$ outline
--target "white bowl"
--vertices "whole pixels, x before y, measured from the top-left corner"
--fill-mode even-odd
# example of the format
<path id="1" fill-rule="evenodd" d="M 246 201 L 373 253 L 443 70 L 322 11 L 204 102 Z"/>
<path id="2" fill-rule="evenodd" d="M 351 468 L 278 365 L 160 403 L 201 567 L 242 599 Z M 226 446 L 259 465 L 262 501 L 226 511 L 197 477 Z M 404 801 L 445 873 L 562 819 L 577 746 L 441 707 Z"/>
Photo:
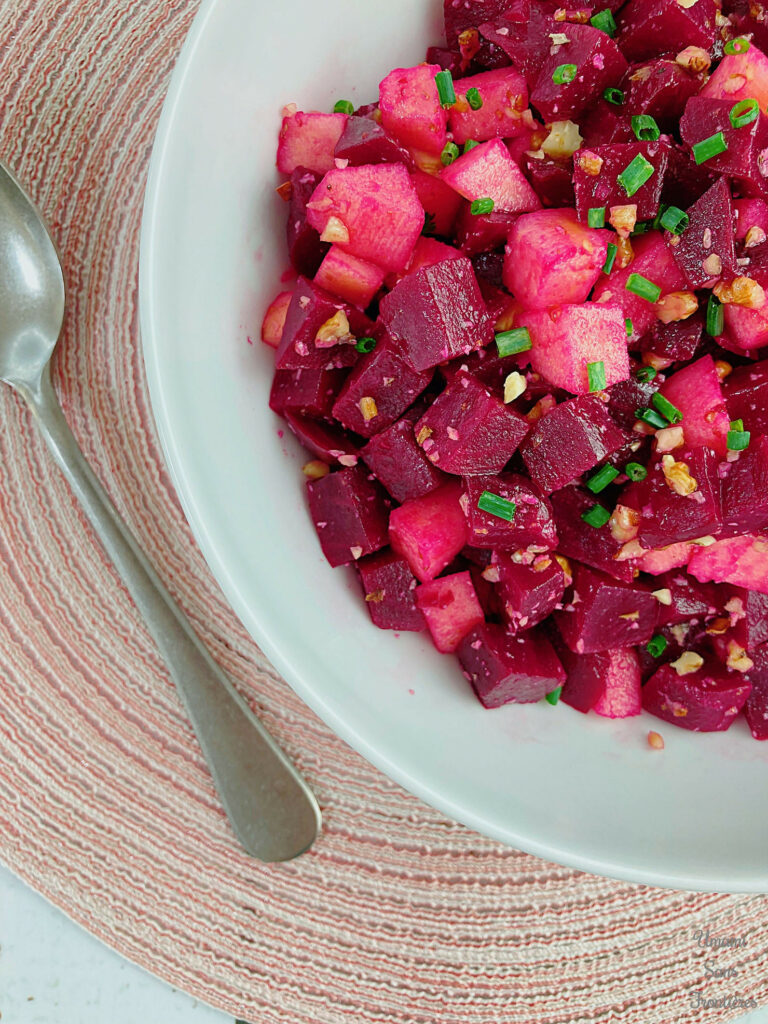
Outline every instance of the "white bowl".
<path id="1" fill-rule="evenodd" d="M 479 705 L 453 658 L 438 655 L 424 636 L 395 636 L 372 627 L 351 570 L 333 570 L 325 563 L 306 510 L 299 448 L 267 407 L 273 354 L 258 341 L 261 317 L 286 265 L 284 233 L 285 206 L 275 193 L 274 155 L 282 105 L 294 101 L 303 109 L 329 110 L 338 97 L 362 103 L 376 97 L 378 81 L 392 68 L 422 61 L 427 43 L 441 40 L 441 0 L 396 0 L 374 5 L 355 0 L 284 0 L 272 6 L 247 0 L 209 0 L 200 11 L 174 76 L 155 144 L 143 228 L 141 267 L 141 322 L 152 403 L 167 460 L 184 509 L 209 565 L 245 626 L 300 696 L 344 739 L 403 786 L 452 817 L 492 837 L 550 860 L 613 877 L 671 887 L 727 891 L 768 891 L 768 746 L 753 742 L 741 721 L 726 734 L 694 735 L 647 716 L 616 722 L 545 704 L 486 711 Z M 649 728 L 663 733 L 667 747 L 656 753 L 645 742 Z"/>

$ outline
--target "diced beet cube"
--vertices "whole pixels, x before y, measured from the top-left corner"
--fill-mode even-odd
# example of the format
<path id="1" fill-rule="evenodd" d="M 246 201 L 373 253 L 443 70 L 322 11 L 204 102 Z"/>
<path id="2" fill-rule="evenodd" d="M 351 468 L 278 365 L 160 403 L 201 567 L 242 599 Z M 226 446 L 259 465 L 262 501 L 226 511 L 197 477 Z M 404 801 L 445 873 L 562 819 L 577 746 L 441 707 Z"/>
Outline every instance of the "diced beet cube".
<path id="1" fill-rule="evenodd" d="M 552 46 L 550 35 L 562 31 L 562 22 L 556 22 L 552 16 L 554 11 L 533 2 L 530 7 L 529 15 L 522 24 L 512 22 L 504 18 L 494 20 L 490 18 L 478 27 L 481 39 L 491 54 L 494 47 L 506 54 L 509 60 L 524 73 L 530 89 L 536 84 L 540 72 L 550 53 Z"/>
<path id="2" fill-rule="evenodd" d="M 746 430 L 759 434 L 768 434 L 768 402 L 764 399 L 768 392 L 768 359 L 764 361 L 737 368 L 724 381 L 722 387 L 729 415 L 732 420 L 742 419 Z"/>
<path id="3" fill-rule="evenodd" d="M 413 422 L 408 419 L 403 419 L 373 437 L 361 451 L 361 456 L 374 474 L 396 501 L 402 502 L 425 495 L 447 481 L 447 476 L 431 464 L 416 441 L 413 429 Z"/>
<path id="4" fill-rule="evenodd" d="M 652 396 L 659 390 L 660 384 L 657 378 L 652 381 L 640 381 L 634 376 L 630 376 L 627 380 L 619 382 L 608 389 L 607 393 L 609 397 L 608 410 L 615 421 L 626 431 L 631 431 L 637 419 L 637 410 L 651 406 Z"/>
<path id="5" fill-rule="evenodd" d="M 334 167 L 334 150 L 347 122 L 347 115 L 342 113 L 297 112 L 283 118 L 277 153 L 277 165 L 279 172 L 290 175 L 299 167 L 305 168 L 318 174 L 323 174 Z"/>
<path id="6" fill-rule="evenodd" d="M 768 643 L 768 595 L 753 591 L 737 590 L 726 607 L 731 617 L 731 622 L 742 632 L 745 649 L 751 653 L 761 646 Z"/>
<path id="7" fill-rule="evenodd" d="M 710 161 L 697 165 L 689 148 L 674 144 L 669 149 L 669 160 L 662 193 L 662 202 L 675 205 L 684 210 L 690 206 L 716 182 L 718 175 L 709 167 Z"/>
<path id="8" fill-rule="evenodd" d="M 417 582 L 405 560 L 388 549 L 360 560 L 357 566 L 364 592 L 365 603 L 373 622 L 378 628 L 402 631 L 422 631 L 426 625 L 423 615 L 416 605 L 414 594 Z"/>
<path id="9" fill-rule="evenodd" d="M 516 326 L 528 328 L 532 342 L 530 356 L 531 364 L 535 370 L 556 386 L 574 394 L 585 395 L 591 391 L 588 369 L 589 364 L 602 362 L 607 387 L 629 378 L 630 370 L 624 315 L 618 307 L 591 303 L 577 305 L 561 305 L 545 310 L 524 312 L 516 319 Z"/>
<path id="10" fill-rule="evenodd" d="M 663 130 L 671 130 L 677 126 L 688 98 L 698 92 L 701 87 L 701 80 L 672 59 L 656 58 L 643 65 L 633 68 L 628 77 L 626 99 L 627 110 L 640 111 L 654 118 Z"/>
<path id="11" fill-rule="evenodd" d="M 460 209 L 462 205 L 462 198 L 448 185 L 439 177 L 415 168 L 411 174 L 411 179 L 420 202 L 427 216 L 431 218 L 434 233 L 440 236 L 447 237 L 453 233 L 453 228 Z"/>
<path id="12" fill-rule="evenodd" d="M 292 266 L 299 274 L 311 277 L 315 274 L 330 246 L 320 240 L 320 234 L 308 223 L 306 206 L 313 194 L 321 177 L 305 168 L 298 168 L 291 177 L 291 191 L 286 230 L 288 250 Z"/>
<path id="13" fill-rule="evenodd" d="M 557 543 L 557 535 L 554 523 L 551 503 L 524 476 L 508 473 L 491 476 L 468 477 L 464 482 L 465 497 L 464 502 L 469 529 L 469 545 L 480 548 L 493 548 L 499 550 L 515 550 L 532 546 L 539 551 L 554 548 Z M 513 503 L 515 507 L 513 519 L 509 521 L 479 509 L 478 502 L 486 491 Z"/>
<path id="14" fill-rule="evenodd" d="M 379 106 L 384 130 L 406 146 L 428 153 L 440 153 L 446 144 L 447 112 L 441 104 L 435 81 L 436 74 L 441 70 L 440 66 L 423 64 L 416 67 L 395 69 L 381 81 L 379 89 Z"/>
<path id="15" fill-rule="evenodd" d="M 564 703 L 585 714 L 594 708 L 603 695 L 606 687 L 606 678 L 613 654 L 612 650 L 601 651 L 588 654 L 576 654 L 568 649 L 561 641 L 555 646 L 567 675 L 560 698 Z"/>
<path id="16" fill-rule="evenodd" d="M 640 341 L 640 350 L 652 352 L 657 356 L 675 361 L 686 362 L 693 358 L 702 341 L 704 326 L 704 314 L 699 311 L 687 319 L 666 324 L 658 320 L 653 326 L 651 332 Z"/>
<path id="17" fill-rule="evenodd" d="M 481 23 L 491 21 L 511 8 L 515 19 L 526 21 L 530 15 L 530 0 L 443 0 L 445 35 L 448 46 L 454 48 L 459 45 L 461 34 L 468 29 L 477 28 Z"/>
<path id="18" fill-rule="evenodd" d="M 763 593 L 768 593 L 768 538 L 757 535 L 747 535 L 740 537 L 724 539 L 706 547 L 700 547 L 695 550 L 688 565 L 688 571 L 698 580 L 730 583 L 734 585 Z"/>
<path id="19" fill-rule="evenodd" d="M 691 223 L 681 235 L 669 235 L 667 240 L 677 264 L 692 289 L 713 287 L 721 277 L 730 280 L 737 273 L 733 230 L 734 218 L 729 184 L 721 177 L 688 211 Z"/>
<path id="20" fill-rule="evenodd" d="M 455 247 L 439 241 L 431 237 L 421 236 L 417 242 L 408 266 L 404 272 L 398 276 L 398 280 L 403 276 L 414 273 L 425 267 L 449 260 L 462 258 L 463 253 Z"/>
<path id="21" fill-rule="evenodd" d="M 528 432 L 529 425 L 526 420 L 489 391 L 479 380 L 460 370 L 414 427 L 416 438 L 430 461 L 445 472 L 465 476 L 477 476 L 501 472 Z"/>
<path id="22" fill-rule="evenodd" d="M 680 675 L 670 663 L 661 667 L 646 683 L 642 692 L 643 708 L 658 717 L 672 724 L 697 732 L 723 731 L 731 725 L 748 698 L 751 687 L 749 682 L 739 673 L 727 671 L 718 664 L 705 665 L 696 672 Z"/>
<path id="23" fill-rule="evenodd" d="M 753 667 L 744 678 L 750 683 L 752 688 L 744 705 L 744 713 L 751 731 L 754 738 L 760 740 L 768 740 L 768 643 L 752 652 Z"/>
<path id="24" fill-rule="evenodd" d="M 605 683 L 603 691 L 592 709 L 599 715 L 613 719 L 631 717 L 641 714 L 642 709 L 642 687 L 640 663 L 636 651 L 632 648 L 618 648 L 607 651 L 608 659 L 605 668 Z"/>
<path id="25" fill-rule="evenodd" d="M 566 165 L 553 160 L 541 159 L 524 154 L 521 161 L 521 169 L 544 207 L 552 208 L 573 207 L 575 203 L 575 195 L 573 185 L 571 159 Z"/>
<path id="26" fill-rule="evenodd" d="M 554 613 L 555 621 L 566 645 L 574 652 L 580 654 L 636 645 L 648 641 L 654 633 L 659 615 L 659 603 L 648 586 L 638 582 L 624 583 L 586 566 L 576 565 L 574 569 L 574 594 L 571 604 Z"/>
<path id="27" fill-rule="evenodd" d="M 384 280 L 384 272 L 376 265 L 345 252 L 334 244 L 323 260 L 315 277 L 315 282 L 334 295 L 361 308 L 368 306 L 380 288 Z"/>
<path id="28" fill-rule="evenodd" d="M 424 225 L 424 212 L 406 168 L 401 164 L 379 164 L 330 170 L 323 178 L 307 204 L 308 221 L 326 240 L 334 242 L 350 254 L 377 264 L 386 270 L 397 271 L 405 267 Z"/>
<path id="29" fill-rule="evenodd" d="M 511 230 L 506 250 L 503 281 L 506 287 L 528 309 L 540 309 L 561 304 L 585 302 L 604 266 L 611 234 L 606 231 L 591 229 L 580 223 L 573 209 L 537 211 L 520 216 Z M 626 352 L 626 336 L 623 347 Z"/>
<path id="30" fill-rule="evenodd" d="M 453 481 L 421 497 L 408 500 L 391 512 L 389 526 L 391 547 L 405 558 L 414 574 L 420 581 L 425 582 L 433 579 L 446 568 L 466 545 L 468 533 L 466 522 L 460 502 L 462 491 L 460 483 Z"/>
<path id="31" fill-rule="evenodd" d="M 386 546 L 388 542 L 387 524 L 388 512 L 385 493 L 379 485 L 371 479 L 361 466 L 344 469 L 308 483 L 307 488 L 310 512 L 317 531 L 323 553 L 331 565 L 335 567 L 355 561 Z"/>
<path id="32" fill-rule="evenodd" d="M 569 38 L 567 44 L 554 43 L 544 61 L 531 94 L 531 103 L 545 121 L 578 120 L 604 91 L 623 77 L 628 68 L 625 58 L 613 39 L 606 33 L 591 26 L 570 23 L 560 25 L 560 31 Z M 572 81 L 561 84 L 553 80 L 554 71 L 564 63 L 577 65 L 577 73 Z"/>
<path id="33" fill-rule="evenodd" d="M 744 99 L 755 98 L 763 111 L 768 109 L 768 58 L 753 42 L 746 53 L 725 56 L 711 76 L 701 92 L 702 97 L 727 101 L 730 107 Z"/>
<path id="34" fill-rule="evenodd" d="M 546 495 L 558 490 L 595 466 L 619 449 L 627 440 L 626 434 L 615 424 L 602 400 L 592 395 L 584 395 L 561 404 L 537 422 L 521 447 L 521 454 L 532 479 Z"/>
<path id="35" fill-rule="evenodd" d="M 351 309 L 343 302 L 312 282 L 300 277 L 287 310 L 282 336 L 276 351 L 275 360 L 277 369 L 295 369 L 309 367 L 326 367 L 330 365 L 352 365 L 358 357 L 353 344 L 343 344 L 327 347 L 317 345 L 318 334 L 324 326 L 343 313 L 351 330 Z"/>
<path id="36" fill-rule="evenodd" d="M 612 144 L 579 151 L 574 157 L 574 184 L 577 214 L 580 220 L 586 222 L 589 209 L 606 207 L 608 217 L 612 206 L 637 205 L 637 220 L 645 220 L 655 217 L 658 212 L 669 156 L 670 147 L 665 138 L 656 141 Z M 642 157 L 654 167 L 654 174 L 630 197 L 618 178 L 637 157 Z"/>
<path id="37" fill-rule="evenodd" d="M 638 61 L 647 59 L 669 51 L 673 46 L 676 52 L 688 46 L 696 46 L 708 50 L 712 47 L 715 37 L 717 7 L 714 0 L 697 0 L 692 4 L 682 5 L 676 0 L 631 0 L 622 9 L 618 22 L 619 28 L 617 42 L 628 59 Z"/>
<path id="38" fill-rule="evenodd" d="M 682 425 L 686 443 L 690 446 L 707 446 L 713 448 L 720 456 L 725 456 L 727 451 L 727 435 L 730 422 L 714 361 L 709 354 L 670 375 L 661 388 L 661 394 L 673 404 L 682 414 Z"/>
<path id="39" fill-rule="evenodd" d="M 712 99 L 700 93 L 688 100 L 680 126 L 682 138 L 691 147 L 719 132 L 723 133 L 728 147 L 726 151 L 709 159 L 706 164 L 710 171 L 736 178 L 742 191 L 760 196 L 765 193 L 768 164 L 763 154 L 768 144 L 768 116 L 762 113 L 751 124 L 738 128 L 733 127 L 730 120 L 730 113 L 738 98 L 724 100 Z"/>
<path id="40" fill-rule="evenodd" d="M 319 422 L 286 410 L 283 415 L 290 428 L 302 445 L 318 459 L 330 465 L 336 464 L 348 467 L 356 466 L 358 462 L 358 447 L 341 428 L 325 423 Z"/>
<path id="41" fill-rule="evenodd" d="M 731 595 L 731 590 L 711 584 L 702 584 L 686 574 L 671 572 L 655 582 L 659 595 L 665 590 L 669 591 L 667 598 L 671 603 L 660 602 L 659 625 L 672 625 L 692 619 L 696 619 L 702 622 L 706 619 L 719 614 L 723 614 L 725 605 Z"/>
<path id="42" fill-rule="evenodd" d="M 469 139 L 480 142 L 496 138 L 512 138 L 522 134 L 528 130 L 528 119 L 523 116 L 528 107 L 528 91 L 525 79 L 515 68 L 506 67 L 464 78 L 456 83 L 457 103 L 449 110 L 449 126 L 455 142 L 462 147 Z M 466 100 L 466 92 L 471 88 L 478 89 L 483 105 L 475 111 Z"/>
<path id="43" fill-rule="evenodd" d="M 494 210 L 509 213 L 520 213 L 540 208 L 540 201 L 500 138 L 480 144 L 461 156 L 441 172 L 442 180 L 469 201 L 485 198 L 493 200 Z"/>
<path id="44" fill-rule="evenodd" d="M 451 50 L 444 47 L 430 46 L 426 52 L 426 63 L 432 65 L 437 65 L 443 70 L 449 70 L 453 76 L 458 78 L 464 72 L 466 65 L 459 51 Z"/>
<path id="45" fill-rule="evenodd" d="M 464 355 L 491 342 L 494 336 L 493 327 L 481 295 L 471 262 L 463 257 L 426 267 L 402 279 L 391 292 L 382 299 L 380 305 L 381 321 L 402 350 L 406 362 L 416 371 L 423 371 L 457 356 Z"/>
<path id="46" fill-rule="evenodd" d="M 272 348 L 277 348 L 281 340 L 288 307 L 292 297 L 292 291 L 281 291 L 268 307 L 262 323 L 261 340 Z"/>
<path id="47" fill-rule="evenodd" d="M 363 357 L 347 379 L 333 406 L 333 415 L 342 425 L 364 437 L 370 437 L 394 423 L 431 382 L 432 372 L 417 372 L 409 368 L 390 340 L 385 335 L 371 353 Z"/>
<path id="48" fill-rule="evenodd" d="M 383 128 L 370 118 L 350 116 L 335 149 L 335 158 L 348 160 L 350 166 L 383 163 L 399 163 L 410 164 L 410 157 L 407 151 L 388 136 Z"/>
<path id="49" fill-rule="evenodd" d="M 536 629 L 514 635 L 502 625 L 484 624 L 465 637 L 458 650 L 459 661 L 478 698 L 486 708 L 497 708 L 508 703 L 534 703 L 565 683 L 565 672 L 547 637 Z"/>
<path id="50" fill-rule="evenodd" d="M 463 252 L 471 256 L 481 253 L 489 253 L 506 243 L 510 231 L 519 215 L 502 212 L 475 215 L 471 213 L 471 204 L 464 202 L 456 224 L 456 242 Z"/>
<path id="51" fill-rule="evenodd" d="M 719 459 L 710 448 L 699 448 L 675 451 L 673 460 L 686 464 L 689 475 L 696 481 L 697 489 L 688 495 L 675 492 L 666 480 L 660 461 L 651 465 L 646 483 L 648 497 L 640 525 L 639 538 L 644 548 L 654 548 L 719 534 L 722 528 L 722 510 L 721 481 L 718 471 Z"/>
<path id="52" fill-rule="evenodd" d="M 768 235 L 768 202 L 757 198 L 735 199 L 732 204 L 736 220 L 736 226 L 735 237 L 736 241 L 744 241 L 753 229 L 764 234 Z"/>
<path id="53" fill-rule="evenodd" d="M 556 559 L 543 554 L 529 565 L 516 561 L 511 554 L 500 553 L 494 555 L 492 566 L 486 572 L 486 578 L 497 578 L 497 590 L 512 631 L 520 631 L 532 628 L 550 615 L 562 600 L 566 585 L 566 577 L 563 569 Z"/>
<path id="54" fill-rule="evenodd" d="M 551 498 L 559 540 L 558 551 L 567 558 L 574 559 L 607 573 L 617 579 L 630 583 L 634 577 L 634 570 L 629 560 L 618 560 L 623 543 L 614 538 L 608 525 L 595 529 L 582 520 L 582 514 L 592 508 L 598 499 L 594 495 L 576 487 L 568 487 L 554 493 Z"/>
<path id="55" fill-rule="evenodd" d="M 329 416 L 334 400 L 345 378 L 345 372 L 341 370 L 329 370 L 322 368 L 307 368 L 292 370 L 277 370 L 274 377 L 269 400 L 269 407 L 278 414 L 288 410 L 313 418 L 323 418 Z"/>
<path id="56" fill-rule="evenodd" d="M 470 573 L 465 571 L 420 584 L 415 591 L 416 602 L 426 621 L 436 648 L 443 653 L 453 653 L 467 634 L 484 621 L 484 613 L 476 594 Z"/>
<path id="57" fill-rule="evenodd" d="M 724 534 L 729 535 L 740 535 L 757 532 L 768 527 L 768 437 L 763 436 L 752 441 L 748 450 L 741 453 L 739 460 L 728 465 L 728 474 L 724 480 L 723 512 Z"/>

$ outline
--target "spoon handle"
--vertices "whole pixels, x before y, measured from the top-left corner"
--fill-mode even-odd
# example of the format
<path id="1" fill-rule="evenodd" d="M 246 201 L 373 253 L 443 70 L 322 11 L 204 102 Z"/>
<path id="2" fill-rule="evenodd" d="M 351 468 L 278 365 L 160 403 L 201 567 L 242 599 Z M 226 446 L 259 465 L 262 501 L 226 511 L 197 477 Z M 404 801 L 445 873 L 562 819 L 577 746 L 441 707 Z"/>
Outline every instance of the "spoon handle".
<path id="1" fill-rule="evenodd" d="M 309 849 L 320 828 L 320 812 L 312 791 L 214 661 L 194 632 L 188 620 L 170 596 L 87 463 L 65 419 L 46 368 L 38 387 L 23 391 L 52 454 L 73 489 L 105 549 L 113 561 L 156 642 L 185 705 L 231 825 L 248 854 L 268 862 L 287 860 Z"/>

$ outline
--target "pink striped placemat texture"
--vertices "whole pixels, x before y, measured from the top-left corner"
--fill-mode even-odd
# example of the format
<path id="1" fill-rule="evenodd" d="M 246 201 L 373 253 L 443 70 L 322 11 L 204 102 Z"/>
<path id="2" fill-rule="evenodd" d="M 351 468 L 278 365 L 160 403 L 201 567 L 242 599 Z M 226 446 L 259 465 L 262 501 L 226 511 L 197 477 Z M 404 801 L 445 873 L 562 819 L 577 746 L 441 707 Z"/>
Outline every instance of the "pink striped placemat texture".
<path id="1" fill-rule="evenodd" d="M 286 865 L 264 866 L 243 856 L 228 829 L 197 746 L 161 661 L 125 592 L 14 394 L 0 390 L 0 860 L 103 942 L 178 987 L 253 1024 L 329 1024 L 378 1022 L 440 1024 L 729 1021 L 768 999 L 768 897 L 684 894 L 613 882 L 552 865 L 485 839 L 440 816 L 381 775 L 333 735 L 279 678 L 229 609 L 195 545 L 164 468 L 148 402 L 138 328 L 137 269 L 142 200 L 154 132 L 173 65 L 197 7 L 195 0 L 6 0 L 0 7 L 0 154 L 28 186 L 49 220 L 64 257 L 69 296 L 68 317 L 54 373 L 66 414 L 93 468 L 209 648 L 309 779 L 324 809 L 325 831 L 310 853 Z M 715 937 L 730 937 L 740 944 L 713 950 Z"/>

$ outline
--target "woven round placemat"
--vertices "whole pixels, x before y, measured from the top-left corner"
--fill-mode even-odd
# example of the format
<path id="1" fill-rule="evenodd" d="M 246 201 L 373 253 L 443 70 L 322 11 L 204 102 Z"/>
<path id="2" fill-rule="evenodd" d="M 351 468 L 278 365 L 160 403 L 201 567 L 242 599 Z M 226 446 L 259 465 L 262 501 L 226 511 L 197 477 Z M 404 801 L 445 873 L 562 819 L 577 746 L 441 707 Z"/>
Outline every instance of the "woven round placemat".
<path id="1" fill-rule="evenodd" d="M 142 197 L 153 136 L 171 70 L 197 5 L 191 0 L 8 0 L 0 6 L 0 153 L 28 186 L 47 217 L 63 254 L 69 291 L 68 319 L 56 366 L 56 381 L 69 420 L 93 468 L 211 651 L 305 773 L 324 807 L 324 833 L 308 855 L 284 865 L 264 866 L 245 857 L 230 834 L 194 738 L 162 663 L 120 583 L 15 395 L 0 390 L 0 860 L 102 941 L 181 989 L 255 1024 L 328 1024 L 378 1022 L 549 1024 L 578 1021 L 667 1022 L 732 1020 L 768 998 L 768 897 L 683 894 L 609 881 L 555 866 L 491 842 L 448 820 L 399 789 L 334 736 L 277 676 L 227 606 L 196 547 L 165 471 L 148 403 L 138 331 L 137 266 Z"/>

